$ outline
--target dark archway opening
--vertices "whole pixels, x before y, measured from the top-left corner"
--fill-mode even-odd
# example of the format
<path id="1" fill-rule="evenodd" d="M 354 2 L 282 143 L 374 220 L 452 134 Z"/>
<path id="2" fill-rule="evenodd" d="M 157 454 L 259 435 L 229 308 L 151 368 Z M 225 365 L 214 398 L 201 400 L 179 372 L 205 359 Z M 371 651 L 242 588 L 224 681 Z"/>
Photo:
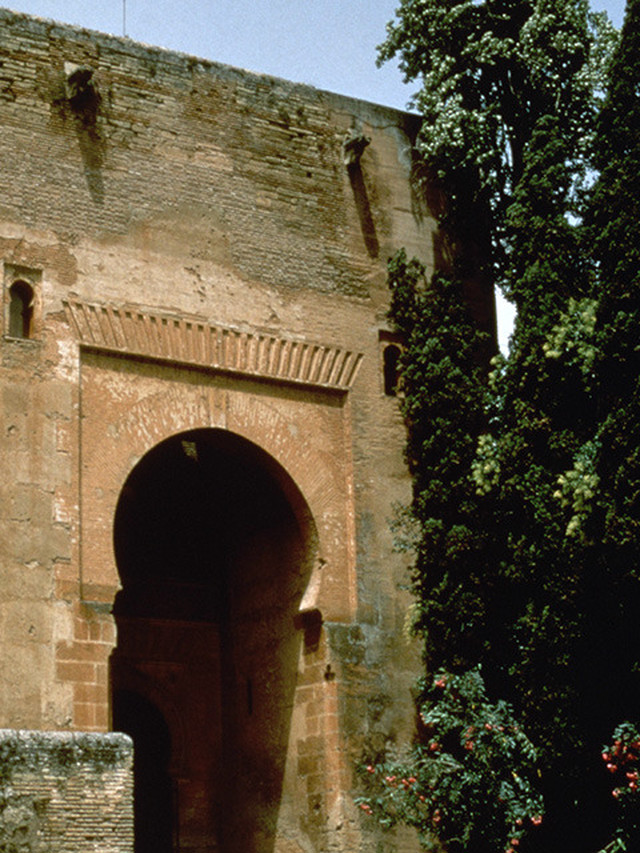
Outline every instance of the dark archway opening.
<path id="1" fill-rule="evenodd" d="M 111 667 L 114 725 L 124 718 L 119 710 L 120 694 L 143 697 L 129 714 L 136 724 L 149 713 L 149 730 L 162 741 L 151 707 L 167 722 L 170 745 L 167 770 L 174 792 L 171 808 L 173 849 L 198 853 L 272 853 L 282 789 L 301 637 L 295 619 L 315 556 L 315 531 L 304 500 L 284 470 L 256 445 L 222 430 L 198 430 L 172 437 L 151 450 L 134 468 L 123 487 L 115 517 L 114 548 L 122 585 L 114 606 L 119 636 Z M 136 853 L 151 850 L 136 830 Z M 140 786 L 151 784 L 136 777 L 138 796 L 146 797 Z"/>
<path id="2" fill-rule="evenodd" d="M 119 690 L 113 694 L 113 728 L 131 735 L 134 743 L 134 810 L 135 848 L 138 853 L 173 853 L 173 793 L 169 767 L 171 748 L 171 739 L 169 729 L 163 715 L 148 699 L 128 690 Z"/>
<path id="3" fill-rule="evenodd" d="M 389 344 L 384 349 L 383 357 L 384 365 L 384 391 L 386 396 L 396 396 L 398 391 L 399 377 L 399 368 L 401 353 L 400 347 L 394 344 Z"/>
<path id="4" fill-rule="evenodd" d="M 33 288 L 26 282 L 20 280 L 13 283 L 10 288 L 9 315 L 9 334 L 11 337 L 27 339 L 31 337 L 32 329 L 34 294 Z"/>

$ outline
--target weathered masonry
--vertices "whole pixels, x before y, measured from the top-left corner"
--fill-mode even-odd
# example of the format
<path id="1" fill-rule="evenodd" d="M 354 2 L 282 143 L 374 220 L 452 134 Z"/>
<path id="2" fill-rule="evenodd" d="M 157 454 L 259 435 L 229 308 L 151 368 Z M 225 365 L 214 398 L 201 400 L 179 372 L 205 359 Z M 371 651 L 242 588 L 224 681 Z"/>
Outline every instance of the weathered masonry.
<path id="1" fill-rule="evenodd" d="M 133 838 L 132 779 L 132 758 L 131 739 L 121 734 L 103 734 L 68 732 L 51 733 L 0 729 L 0 847 L 8 853 L 86 853 L 99 850 L 111 853 L 131 853 Z"/>
<path id="2" fill-rule="evenodd" d="M 114 38 L 0 10 L 0 272 L 2 279 L 1 339 L 0 727 L 41 732 L 128 733 L 135 745 L 136 852 L 312 853 L 378 849 L 375 833 L 353 806 L 357 764 L 413 730 L 410 690 L 417 663 L 403 636 L 405 559 L 394 553 L 388 522 L 394 502 L 408 499 L 409 484 L 402 457 L 403 429 L 393 389 L 399 345 L 387 325 L 386 258 L 402 245 L 432 267 L 438 244 L 434 223 L 411 179 L 415 118 L 393 110 Z M 90 850 L 125 851 L 120 831 L 115 829 Z M 55 783 L 32 818 L 52 821 Z M 56 744 L 41 734 L 28 747 L 43 749 L 43 767 Z M 385 849 L 414 850 L 413 839 L 385 839 Z"/>

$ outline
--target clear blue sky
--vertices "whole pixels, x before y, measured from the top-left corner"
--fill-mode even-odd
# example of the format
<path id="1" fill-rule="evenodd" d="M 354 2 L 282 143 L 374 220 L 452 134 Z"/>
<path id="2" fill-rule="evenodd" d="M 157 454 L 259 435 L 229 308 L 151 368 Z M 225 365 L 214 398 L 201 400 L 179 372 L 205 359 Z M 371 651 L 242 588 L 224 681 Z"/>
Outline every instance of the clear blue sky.
<path id="1" fill-rule="evenodd" d="M 135 40 L 272 75 L 404 109 L 412 91 L 403 84 L 399 71 L 390 65 L 377 69 L 375 65 L 376 47 L 385 37 L 385 23 L 393 18 L 396 0 L 0 0 L 0 4 L 18 11 L 118 35 L 123 35 L 123 9 L 126 3 L 126 34 Z M 594 8 L 606 8 L 616 25 L 620 26 L 624 5 L 623 0 L 593 0 Z"/>

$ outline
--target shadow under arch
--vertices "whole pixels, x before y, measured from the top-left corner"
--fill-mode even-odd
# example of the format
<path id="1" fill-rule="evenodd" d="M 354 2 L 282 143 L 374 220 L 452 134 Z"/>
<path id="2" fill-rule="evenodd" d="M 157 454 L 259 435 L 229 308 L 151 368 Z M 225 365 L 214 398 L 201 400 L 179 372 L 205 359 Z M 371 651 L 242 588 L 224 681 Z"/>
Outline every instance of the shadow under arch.
<path id="1" fill-rule="evenodd" d="M 279 463 L 249 440 L 220 429 L 199 429 L 174 435 L 150 450 L 129 474 L 119 497 L 114 520 L 114 549 L 122 586 L 114 605 L 119 640 L 111 661 L 112 697 L 116 709 L 118 693 L 134 684 L 136 693 L 157 708 L 180 743 L 181 756 L 170 755 L 168 765 L 175 793 L 172 818 L 174 850 L 198 849 L 199 853 L 270 853 L 274 849 L 302 635 L 296 615 L 317 556 L 317 533 L 308 506 L 296 485 Z M 139 839 L 135 853 L 147 853 Z"/>
<path id="2" fill-rule="evenodd" d="M 147 853 L 172 853 L 174 846 L 174 830 L 172 816 L 174 809 L 174 796 L 172 780 L 170 772 L 171 736 L 167 723 L 159 709 L 145 696 L 126 689 L 118 689 L 113 696 L 112 710 L 114 728 L 130 735 L 134 743 L 134 803 L 135 849 Z"/>

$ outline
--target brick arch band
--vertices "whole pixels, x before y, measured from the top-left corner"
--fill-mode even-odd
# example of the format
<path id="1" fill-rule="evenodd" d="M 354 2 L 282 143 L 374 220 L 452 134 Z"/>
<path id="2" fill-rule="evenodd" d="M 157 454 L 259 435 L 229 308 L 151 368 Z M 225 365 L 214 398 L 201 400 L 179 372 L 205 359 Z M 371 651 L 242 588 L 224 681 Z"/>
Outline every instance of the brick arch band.
<path id="1" fill-rule="evenodd" d="M 305 436 L 306 413 L 304 407 L 291 407 L 288 415 L 278 410 L 276 403 L 267 396 L 220 388 L 213 385 L 175 382 L 168 378 L 154 381 L 146 394 L 123 405 L 114 419 L 91 418 L 89 408 L 83 420 L 81 487 L 82 500 L 81 575 L 85 597 L 96 597 L 91 590 L 102 585 L 114 595 L 119 583 L 112 542 L 112 524 L 121 489 L 136 464 L 156 445 L 176 434 L 203 428 L 227 430 L 253 443 L 270 456 L 286 473 L 292 484 L 287 496 L 298 518 L 308 514 L 316 528 L 318 551 L 301 610 L 318 609 L 327 621 L 350 621 L 354 614 L 352 484 L 343 422 L 348 414 L 332 415 L 341 428 L 334 430 L 333 447 L 315 447 Z M 100 381 L 107 383 L 103 374 L 93 391 L 93 395 L 102 395 Z"/>

